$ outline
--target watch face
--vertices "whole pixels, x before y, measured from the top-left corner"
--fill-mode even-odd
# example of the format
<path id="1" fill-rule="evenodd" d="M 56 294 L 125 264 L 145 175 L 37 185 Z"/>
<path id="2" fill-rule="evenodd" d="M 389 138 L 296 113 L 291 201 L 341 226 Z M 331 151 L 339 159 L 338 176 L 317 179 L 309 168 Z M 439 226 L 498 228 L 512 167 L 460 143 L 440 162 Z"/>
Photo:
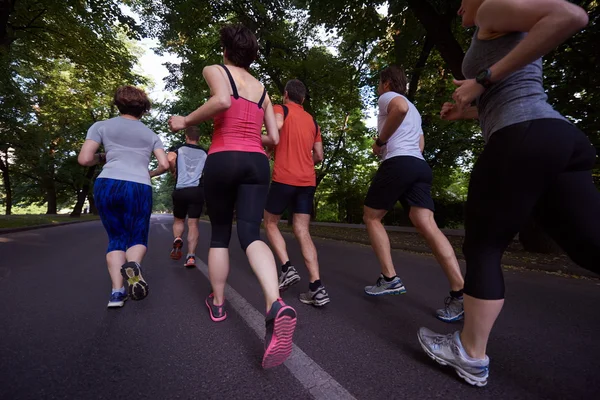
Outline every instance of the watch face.
<path id="1" fill-rule="evenodd" d="M 479 72 L 476 78 L 478 81 L 482 81 L 486 79 L 488 74 L 487 75 L 487 70 L 482 70 L 484 71 Z"/>

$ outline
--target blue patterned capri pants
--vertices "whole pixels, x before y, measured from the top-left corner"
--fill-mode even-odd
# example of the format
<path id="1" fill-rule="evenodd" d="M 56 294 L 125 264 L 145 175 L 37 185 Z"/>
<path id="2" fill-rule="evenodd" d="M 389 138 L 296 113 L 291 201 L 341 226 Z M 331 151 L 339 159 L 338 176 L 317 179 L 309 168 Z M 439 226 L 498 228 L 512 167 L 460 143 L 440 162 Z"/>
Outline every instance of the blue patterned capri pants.
<path id="1" fill-rule="evenodd" d="M 99 214 L 109 239 L 107 252 L 118 251 L 124 251 L 135 245 L 142 245 L 147 246 L 148 238 L 150 217 L 152 209 L 152 189 L 149 185 L 128 181 L 104 178 L 99 178 L 95 180 L 94 191 L 94 197 Z"/>

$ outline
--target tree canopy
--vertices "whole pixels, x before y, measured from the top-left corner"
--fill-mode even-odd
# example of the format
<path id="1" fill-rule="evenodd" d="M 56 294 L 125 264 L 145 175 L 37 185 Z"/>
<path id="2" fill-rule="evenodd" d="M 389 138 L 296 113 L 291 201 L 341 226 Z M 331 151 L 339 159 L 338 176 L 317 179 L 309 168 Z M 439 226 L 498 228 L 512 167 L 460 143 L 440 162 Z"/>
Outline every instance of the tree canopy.
<path id="1" fill-rule="evenodd" d="M 175 94 L 174 99 L 155 105 L 153 113 L 144 120 L 172 146 L 184 141 L 181 133 L 167 132 L 167 116 L 192 112 L 210 96 L 202 75 L 203 67 L 223 61 L 218 30 L 227 22 L 242 22 L 257 34 L 260 55 L 250 70 L 265 86 L 274 102 L 281 102 L 285 83 L 294 77 L 304 82 L 309 92 L 304 107 L 314 116 L 322 128 L 325 159 L 317 170 L 316 219 L 360 223 L 364 196 L 378 163 L 369 150 L 376 130 L 367 122 L 376 102 L 375 89 L 380 69 L 393 63 L 403 67 L 409 79 L 408 96 L 421 112 L 426 142 L 424 156 L 434 171 L 433 195 L 441 211 L 438 219 L 447 225 L 459 225 L 472 163 L 484 145 L 476 122 L 445 122 L 438 117 L 441 104 L 451 98 L 453 78 L 462 78 L 461 63 L 474 31 L 463 29 L 456 14 L 461 0 L 328 0 L 250 0 L 245 2 L 226 0 L 63 0 L 2 0 L 0 11 L 0 170 L 3 176 L 2 201 L 6 213 L 11 213 L 11 205 L 46 204 L 50 214 L 64 207 L 73 207 L 73 215 L 79 214 L 86 199 L 92 200 L 89 193 L 98 169 L 79 167 L 75 156 L 91 123 L 117 115 L 110 102 L 115 88 L 124 83 L 146 86 L 148 79 L 133 72 L 141 53 L 134 42 L 146 36 L 159 42 L 157 52 L 175 54 L 182 62 L 167 64 L 166 88 Z M 598 1 L 573 1 L 589 11 L 590 25 L 544 58 L 545 80 L 550 103 L 589 135 L 596 148 L 600 148 L 600 113 L 593 107 L 600 99 L 599 78 L 590 72 L 598 53 L 595 48 L 598 37 Z M 161 177 L 155 184 L 155 209 L 170 210 L 171 177 Z M 202 145 L 209 146 L 212 123 L 201 123 Z M 394 213 L 388 223 L 403 223 L 402 212 Z M 139 16 L 139 22 L 124 11 L 129 7 Z"/>

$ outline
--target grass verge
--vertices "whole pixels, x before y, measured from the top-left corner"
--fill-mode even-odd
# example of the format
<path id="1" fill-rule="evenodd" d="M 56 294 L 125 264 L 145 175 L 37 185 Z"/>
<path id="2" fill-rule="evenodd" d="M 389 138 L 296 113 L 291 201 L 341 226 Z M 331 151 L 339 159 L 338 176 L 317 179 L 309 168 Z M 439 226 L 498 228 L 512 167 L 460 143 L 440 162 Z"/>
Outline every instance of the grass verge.
<path id="1" fill-rule="evenodd" d="M 0 229 L 9 228 L 17 228 L 35 226 L 39 225 L 58 224 L 77 221 L 90 221 L 99 219 L 99 217 L 94 215 L 83 215 L 78 218 L 71 218 L 68 214 L 46 215 L 33 215 L 30 214 L 26 215 L 20 215 L 0 216 Z"/>

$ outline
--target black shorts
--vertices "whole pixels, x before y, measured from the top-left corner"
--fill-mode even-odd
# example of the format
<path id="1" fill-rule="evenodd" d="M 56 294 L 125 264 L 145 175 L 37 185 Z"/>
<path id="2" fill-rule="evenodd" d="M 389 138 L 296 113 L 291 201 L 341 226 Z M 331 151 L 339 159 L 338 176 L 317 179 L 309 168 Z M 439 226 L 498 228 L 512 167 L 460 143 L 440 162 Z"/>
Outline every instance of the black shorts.
<path id="1" fill-rule="evenodd" d="M 313 201 L 316 189 L 316 186 L 294 186 L 272 181 L 270 188 L 265 209 L 268 212 L 275 215 L 282 215 L 285 209 L 289 207 L 291 212 L 298 214 L 311 214 L 313 209 Z"/>
<path id="2" fill-rule="evenodd" d="M 197 187 L 192 187 L 174 190 L 172 194 L 173 204 L 173 214 L 175 218 L 184 219 L 188 216 L 190 218 L 200 218 L 204 204 L 204 191 L 202 186 L 195 186 Z"/>
<path id="3" fill-rule="evenodd" d="M 365 201 L 365 206 L 379 210 L 392 210 L 397 201 L 400 201 L 407 212 L 411 206 L 424 208 L 434 211 L 434 205 L 431 195 L 432 173 L 431 169 L 427 163 L 423 160 L 412 156 L 396 156 L 384 161 L 380 166 L 369 188 Z"/>

